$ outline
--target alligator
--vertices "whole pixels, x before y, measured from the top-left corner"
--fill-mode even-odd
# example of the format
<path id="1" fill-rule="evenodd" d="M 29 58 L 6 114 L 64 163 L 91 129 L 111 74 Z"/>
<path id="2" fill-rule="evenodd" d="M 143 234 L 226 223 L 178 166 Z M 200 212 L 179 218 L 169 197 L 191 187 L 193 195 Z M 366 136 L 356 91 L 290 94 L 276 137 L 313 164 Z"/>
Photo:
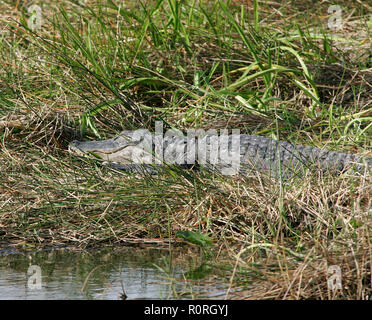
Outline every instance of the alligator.
<path id="1" fill-rule="evenodd" d="M 301 176 L 306 169 L 320 170 L 339 174 L 349 169 L 361 173 L 369 172 L 372 167 L 372 158 L 346 153 L 336 152 L 316 147 L 297 145 L 284 141 L 279 141 L 258 135 L 236 134 L 229 134 L 181 135 L 176 132 L 164 135 L 160 134 L 152 134 L 148 131 L 143 129 L 134 131 L 123 131 L 115 137 L 107 140 L 97 141 L 82 141 L 74 140 L 69 145 L 69 152 L 81 156 L 85 155 L 103 160 L 103 164 L 115 169 L 133 172 L 138 172 L 154 174 L 158 173 L 160 168 L 169 165 L 176 165 L 181 168 L 196 168 L 202 166 L 209 170 L 214 170 L 226 175 L 232 175 L 237 174 L 246 175 L 250 172 L 261 172 L 277 178 L 282 177 L 286 179 L 295 176 Z"/>

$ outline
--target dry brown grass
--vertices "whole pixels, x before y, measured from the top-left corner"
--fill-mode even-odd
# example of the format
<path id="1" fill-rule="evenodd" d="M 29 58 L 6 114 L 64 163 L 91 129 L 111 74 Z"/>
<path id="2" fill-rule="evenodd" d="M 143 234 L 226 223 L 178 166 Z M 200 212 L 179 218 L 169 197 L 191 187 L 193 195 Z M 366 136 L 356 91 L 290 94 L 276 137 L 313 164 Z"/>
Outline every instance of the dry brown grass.
<path id="1" fill-rule="evenodd" d="M 225 268 L 224 276 L 231 287 L 227 297 L 241 299 L 372 299 L 372 251 L 371 247 L 372 207 L 372 186 L 370 172 L 360 175 L 349 173 L 338 176 L 309 171 L 303 178 L 283 183 L 258 173 L 248 177 L 222 177 L 206 172 L 168 172 L 151 178 L 124 174 L 101 166 L 96 162 L 71 156 L 66 149 L 67 143 L 81 134 L 78 121 L 88 108 L 97 105 L 100 101 L 113 99 L 113 93 L 101 86 L 88 74 L 76 75 L 73 69 L 53 58 L 53 51 L 48 53 L 34 45 L 21 27 L 11 28 L 11 18 L 19 22 L 20 10 L 8 11 L 9 7 L 1 3 L 1 26 L 6 33 L 0 61 L 1 69 L 0 95 L 2 107 L 0 115 L 0 240 L 10 245 L 31 247 L 70 244 L 83 248 L 108 244 L 122 245 L 137 244 L 177 245 L 181 242 L 175 236 L 178 230 L 192 230 L 210 235 L 214 243 L 209 263 L 215 267 L 215 271 Z M 207 94 L 196 99 L 180 89 L 181 85 L 166 84 L 159 92 L 148 94 L 149 87 L 141 84 L 127 91 L 151 110 L 153 119 L 164 113 L 170 123 L 182 127 L 193 125 L 205 128 L 239 128 L 243 131 L 275 136 L 278 130 L 281 138 L 304 144 L 335 146 L 337 150 L 357 153 L 371 156 L 371 133 L 357 135 L 369 125 L 370 115 L 372 67 L 359 69 L 358 64 L 365 66 L 370 58 L 371 39 L 366 31 L 357 32 L 363 23 L 359 5 L 345 1 L 345 10 L 352 13 L 342 34 L 364 41 L 358 50 L 340 45 L 333 48 L 337 57 L 344 57 L 345 64 L 323 62 L 312 65 L 322 102 L 328 107 L 332 104 L 338 105 L 337 114 L 308 120 L 309 98 L 283 76 L 273 91 L 273 99 L 266 116 L 253 115 L 241 109 L 232 115 L 231 101 L 223 96 L 221 105 L 228 110 L 221 113 L 216 106 L 219 101 L 214 95 L 210 100 L 209 113 L 202 113 Z M 166 53 L 169 60 L 159 67 L 159 57 L 164 53 L 153 51 L 149 64 L 156 74 L 162 67 L 175 77 L 178 71 L 171 59 L 174 53 L 191 70 L 182 81 L 192 78 L 200 66 L 210 66 L 214 52 L 219 52 L 216 43 L 193 43 L 197 57 L 188 57 L 182 47 Z M 130 114 L 122 104 L 118 103 L 93 118 L 102 136 L 110 136 L 130 123 L 149 123 Z M 271 4 L 277 15 L 264 6 L 262 15 L 272 30 L 283 31 L 289 21 L 302 21 L 300 7 L 308 8 L 310 2 L 288 2 L 292 6 L 283 6 L 277 1 Z M 340 266 L 342 274 L 342 290 L 331 291 L 326 283 L 330 276 L 327 271 L 331 265 Z M 218 57 L 222 62 L 231 59 L 231 65 L 252 62 L 240 50 L 243 46 L 239 43 L 229 56 Z M 212 80 L 218 90 L 231 75 L 231 81 L 238 76 L 221 68 Z M 250 92 L 265 90 L 264 81 L 260 78 L 243 89 Z M 321 6 L 315 10 L 310 10 L 308 21 L 319 22 L 314 17 L 325 8 Z M 124 76 L 133 77 L 144 70 L 136 66 Z M 355 115 L 363 119 L 344 130 Z M 313 42 L 313 52 L 322 47 L 321 42 Z M 52 31 L 46 28 L 41 31 L 46 36 Z M 148 35 L 145 43 L 151 48 Z M 89 138 L 95 135 L 88 130 Z M 288 66 L 296 63 L 289 60 Z M 188 116 L 191 120 L 182 122 Z"/>

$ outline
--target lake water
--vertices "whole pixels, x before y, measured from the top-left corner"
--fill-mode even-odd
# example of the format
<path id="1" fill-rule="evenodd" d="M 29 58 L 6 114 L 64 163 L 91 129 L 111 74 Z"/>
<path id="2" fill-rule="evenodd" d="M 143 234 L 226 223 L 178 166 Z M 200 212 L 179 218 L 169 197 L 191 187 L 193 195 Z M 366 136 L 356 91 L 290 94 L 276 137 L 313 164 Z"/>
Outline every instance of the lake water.
<path id="1" fill-rule="evenodd" d="M 200 252 L 196 251 L 185 253 L 185 249 L 174 250 L 153 248 L 123 248 L 117 249 L 109 248 L 81 251 L 69 248 L 61 248 L 49 250 L 42 250 L 30 253 L 20 252 L 10 249 L 0 249 L 0 299 L 45 299 L 122 299 L 125 292 L 127 299 L 182 299 L 205 298 L 223 298 L 228 286 L 209 274 L 210 269 L 207 265 L 203 264 Z"/>

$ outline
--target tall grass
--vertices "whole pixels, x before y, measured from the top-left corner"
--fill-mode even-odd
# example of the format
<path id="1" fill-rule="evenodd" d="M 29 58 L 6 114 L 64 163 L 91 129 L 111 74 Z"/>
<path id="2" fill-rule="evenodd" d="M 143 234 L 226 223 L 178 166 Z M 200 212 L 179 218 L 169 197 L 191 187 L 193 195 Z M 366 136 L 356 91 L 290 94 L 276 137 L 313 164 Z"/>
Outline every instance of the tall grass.
<path id="1" fill-rule="evenodd" d="M 137 176 L 103 167 L 96 160 L 75 158 L 65 150 L 71 139 L 98 139 L 110 137 L 124 129 L 146 128 L 153 130 L 155 120 L 163 120 L 168 128 L 229 128 L 303 144 L 368 155 L 371 151 L 371 121 L 370 66 L 367 57 L 370 29 L 362 27 L 363 40 L 332 32 L 316 21 L 326 9 L 322 4 L 312 8 L 307 1 L 294 7 L 254 0 L 252 7 L 243 2 L 162 0 L 141 2 L 91 1 L 85 6 L 68 0 L 42 5 L 43 23 L 41 30 L 31 30 L 28 25 L 29 14 L 25 6 L 9 12 L 10 4 L 5 3 L 1 23 L 6 31 L 1 36 L 0 151 L 0 235 L 5 240 L 27 246 L 68 243 L 84 246 L 112 243 L 158 243 L 175 244 L 177 232 L 186 230 L 210 237 L 214 243 L 212 264 L 228 269 L 231 287 L 249 288 L 256 281 L 263 287 L 241 292 L 242 297 L 286 298 L 365 298 L 370 295 L 368 280 L 370 276 L 371 181 L 369 173 L 359 176 L 350 174 L 337 177 L 310 172 L 300 180 L 280 182 L 259 173 L 246 177 L 225 177 L 201 170 L 197 172 L 168 167 L 157 176 Z M 327 286 L 327 265 L 342 265 L 345 287 L 341 292 L 330 292 Z M 365 12 L 354 4 L 344 2 L 346 12 L 355 9 L 350 25 L 358 26 Z M 351 57 L 355 50 L 359 53 L 357 62 Z M 306 24 L 300 12 L 307 12 Z"/>

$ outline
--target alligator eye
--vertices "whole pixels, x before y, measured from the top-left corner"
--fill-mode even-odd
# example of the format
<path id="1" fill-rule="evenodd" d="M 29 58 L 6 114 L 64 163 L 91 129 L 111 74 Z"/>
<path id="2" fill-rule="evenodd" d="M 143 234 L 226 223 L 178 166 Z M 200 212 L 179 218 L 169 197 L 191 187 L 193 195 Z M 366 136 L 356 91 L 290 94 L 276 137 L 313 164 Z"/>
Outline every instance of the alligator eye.
<path id="1" fill-rule="evenodd" d="M 126 136 L 120 135 L 116 137 L 112 140 L 115 142 L 119 140 L 121 140 L 127 142 L 131 142 L 132 140 L 130 136 Z"/>

